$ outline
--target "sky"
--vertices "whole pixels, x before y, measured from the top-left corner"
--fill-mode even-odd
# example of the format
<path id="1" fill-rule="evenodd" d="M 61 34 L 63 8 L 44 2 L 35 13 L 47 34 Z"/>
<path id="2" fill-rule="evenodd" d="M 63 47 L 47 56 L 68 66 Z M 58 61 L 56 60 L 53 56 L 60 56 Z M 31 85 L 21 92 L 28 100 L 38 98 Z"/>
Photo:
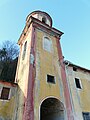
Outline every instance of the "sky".
<path id="1" fill-rule="evenodd" d="M 53 26 L 64 33 L 61 38 L 60 42 L 62 47 L 62 50 L 65 60 L 68 60 L 77 65 L 81 66 L 85 68 L 90 69 L 90 0 L 0 0 L 0 44 L 1 46 L 3 42 L 7 40 L 11 41 L 17 42 L 24 27 L 26 22 L 26 18 L 28 14 L 32 12 L 32 11 L 39 10 L 46 12 L 52 17 L 53 21 Z"/>

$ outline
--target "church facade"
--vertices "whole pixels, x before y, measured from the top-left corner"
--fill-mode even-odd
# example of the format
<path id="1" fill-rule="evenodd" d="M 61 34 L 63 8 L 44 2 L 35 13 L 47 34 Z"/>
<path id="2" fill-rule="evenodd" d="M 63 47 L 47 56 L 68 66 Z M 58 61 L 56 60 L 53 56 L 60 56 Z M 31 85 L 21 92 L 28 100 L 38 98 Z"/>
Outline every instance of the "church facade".
<path id="1" fill-rule="evenodd" d="M 64 34 L 60 31 L 55 28 L 52 27 L 52 18 L 46 12 L 38 11 L 34 11 L 27 16 L 26 20 L 26 24 L 24 29 L 18 41 L 18 43 L 20 47 L 20 51 L 17 68 L 15 80 L 15 83 L 12 84 L 3 82 L 0 83 L 2 87 L 0 87 L 0 93 L 1 97 L 0 106 L 0 119 L 3 120 L 89 120 L 90 118 L 90 94 L 88 94 L 88 93 L 90 89 L 90 71 L 81 67 L 74 65 L 69 62 L 64 60 L 60 43 L 61 36 Z M 77 77 L 81 77 L 80 79 Z"/>

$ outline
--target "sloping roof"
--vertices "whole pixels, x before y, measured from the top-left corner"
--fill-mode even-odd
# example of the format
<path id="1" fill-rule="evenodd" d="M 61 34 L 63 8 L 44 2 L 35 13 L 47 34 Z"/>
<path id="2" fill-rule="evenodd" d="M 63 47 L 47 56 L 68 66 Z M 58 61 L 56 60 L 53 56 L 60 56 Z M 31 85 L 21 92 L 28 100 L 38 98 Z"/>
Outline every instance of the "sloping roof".
<path id="1" fill-rule="evenodd" d="M 1 80 L 0 78 L 0 84 L 2 84 L 8 86 L 16 87 L 17 85 L 17 83 L 8 82 L 4 80 Z"/>
<path id="2" fill-rule="evenodd" d="M 66 65 L 78 68 L 84 71 L 90 72 L 90 69 L 85 68 L 81 66 L 74 64 L 71 62 L 67 60 L 64 61 L 65 65 Z"/>

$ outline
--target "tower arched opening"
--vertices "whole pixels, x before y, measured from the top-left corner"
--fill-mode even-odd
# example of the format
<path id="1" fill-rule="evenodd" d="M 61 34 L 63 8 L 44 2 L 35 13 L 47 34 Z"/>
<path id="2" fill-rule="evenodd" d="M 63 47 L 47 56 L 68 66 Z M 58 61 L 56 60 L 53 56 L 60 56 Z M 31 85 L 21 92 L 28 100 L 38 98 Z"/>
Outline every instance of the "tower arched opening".
<path id="1" fill-rule="evenodd" d="M 52 97 L 45 99 L 42 103 L 40 109 L 40 120 L 64 120 L 64 107 L 63 103 L 58 100 L 59 99 L 54 98 L 50 98 Z"/>

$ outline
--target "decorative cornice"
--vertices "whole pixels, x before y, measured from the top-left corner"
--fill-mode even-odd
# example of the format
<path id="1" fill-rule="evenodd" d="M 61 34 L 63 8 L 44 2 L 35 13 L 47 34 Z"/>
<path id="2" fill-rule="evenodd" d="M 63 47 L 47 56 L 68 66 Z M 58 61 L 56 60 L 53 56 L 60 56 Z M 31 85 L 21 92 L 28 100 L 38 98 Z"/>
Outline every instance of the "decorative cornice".
<path id="1" fill-rule="evenodd" d="M 55 35 L 57 35 L 55 36 L 59 38 L 63 35 L 61 34 L 65 34 L 64 33 L 58 30 L 57 29 L 50 26 L 41 22 L 41 21 L 31 16 L 28 22 L 24 28 L 24 30 L 23 30 L 21 35 L 18 41 L 18 44 L 20 44 L 22 40 L 23 38 L 24 40 L 24 38 L 27 34 L 29 27 L 30 29 L 31 24 L 36 28 L 41 29 L 41 27 L 43 31 L 47 31 L 49 33 L 50 32 L 51 34 L 51 32 Z"/>

